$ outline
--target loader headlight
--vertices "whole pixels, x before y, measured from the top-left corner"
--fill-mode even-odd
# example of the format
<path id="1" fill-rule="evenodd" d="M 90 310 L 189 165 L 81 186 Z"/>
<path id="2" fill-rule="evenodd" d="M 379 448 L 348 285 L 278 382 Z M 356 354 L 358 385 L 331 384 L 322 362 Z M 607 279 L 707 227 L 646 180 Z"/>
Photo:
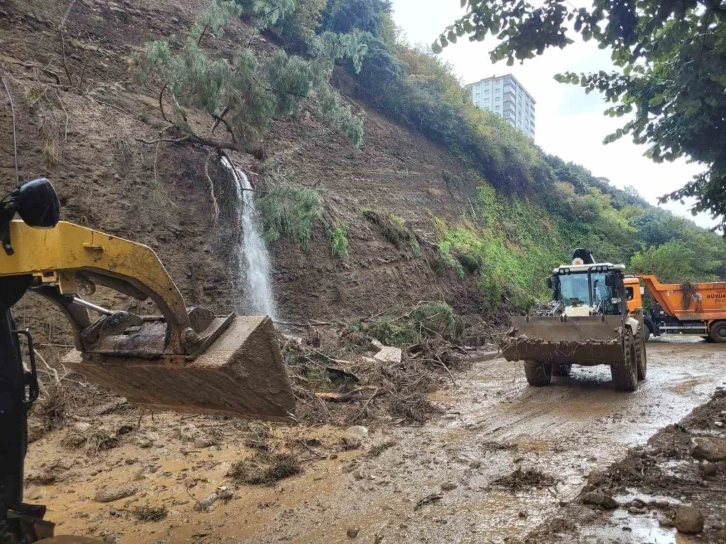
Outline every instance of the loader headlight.
<path id="1" fill-rule="evenodd" d="M 59 222 L 60 204 L 56 193 L 50 181 L 44 178 L 40 178 L 26 183 L 14 191 L 11 197 L 17 204 L 17 210 L 20 216 L 28 226 L 40 228 L 52 228 Z"/>

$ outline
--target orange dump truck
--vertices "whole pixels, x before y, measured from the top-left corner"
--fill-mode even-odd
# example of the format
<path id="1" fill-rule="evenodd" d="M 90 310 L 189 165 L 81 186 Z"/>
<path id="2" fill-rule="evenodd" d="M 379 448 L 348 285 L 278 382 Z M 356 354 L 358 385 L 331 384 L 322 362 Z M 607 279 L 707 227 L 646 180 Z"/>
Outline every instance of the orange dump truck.
<path id="1" fill-rule="evenodd" d="M 635 277 L 628 277 L 624 280 L 628 298 L 628 309 L 632 311 L 637 308 L 642 308 L 642 295 L 646 288 L 653 300 L 653 307 L 645 316 L 644 323 L 652 335 L 658 336 L 662 334 L 688 334 L 700 336 L 716 342 L 726 342 L 726 282 L 706 282 L 693 284 L 693 290 L 684 291 L 681 284 L 661 284 L 654 275 L 639 275 Z M 642 280 L 644 289 L 639 285 Z"/>

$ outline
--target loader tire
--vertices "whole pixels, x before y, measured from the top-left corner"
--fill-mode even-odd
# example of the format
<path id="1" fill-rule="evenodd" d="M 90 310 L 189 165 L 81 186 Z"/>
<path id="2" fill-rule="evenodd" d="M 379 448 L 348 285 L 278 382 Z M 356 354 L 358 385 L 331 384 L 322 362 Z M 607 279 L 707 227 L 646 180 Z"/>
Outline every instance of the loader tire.
<path id="1" fill-rule="evenodd" d="M 537 387 L 545 386 L 551 384 L 552 372 L 552 365 L 541 361 L 527 360 L 524 363 L 525 374 L 529 385 Z"/>
<path id="2" fill-rule="evenodd" d="M 710 333 L 710 337 L 714 342 L 719 343 L 726 343 L 726 321 L 717 321 L 711 325 Z"/>
<path id="3" fill-rule="evenodd" d="M 562 377 L 566 377 L 570 376 L 572 364 L 560 364 L 555 366 L 554 372 L 555 376 Z"/>
<path id="4" fill-rule="evenodd" d="M 630 330 L 626 329 L 624 336 L 624 362 L 619 364 L 611 365 L 611 372 L 612 380 L 616 390 L 632 392 L 636 390 L 638 385 L 638 371 L 635 353 L 633 336 Z"/>
<path id="5" fill-rule="evenodd" d="M 635 358 L 637 367 L 637 376 L 639 381 L 645 380 L 647 373 L 647 355 L 646 351 L 645 338 L 641 337 L 641 333 L 639 332 L 634 337 Z"/>

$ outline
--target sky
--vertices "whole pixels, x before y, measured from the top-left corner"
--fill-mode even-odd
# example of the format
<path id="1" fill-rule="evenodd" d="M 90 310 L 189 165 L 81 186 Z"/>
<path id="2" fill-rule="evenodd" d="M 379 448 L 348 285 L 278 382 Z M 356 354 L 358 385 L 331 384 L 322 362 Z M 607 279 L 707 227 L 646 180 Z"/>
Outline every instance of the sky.
<path id="1" fill-rule="evenodd" d="M 492 39 L 482 42 L 470 42 L 466 37 L 444 49 L 441 57 L 452 65 L 456 74 L 465 83 L 472 83 L 488 77 L 512 73 L 536 100 L 535 112 L 536 122 L 535 142 L 546 152 L 583 165 L 596 176 L 608 178 L 616 187 L 634 186 L 647 201 L 656 206 L 658 196 L 677 190 L 703 169 L 682 159 L 672 163 L 657 164 L 642 155 L 647 147 L 636 145 L 626 138 L 604 146 L 603 139 L 624 123 L 623 118 L 612 118 L 602 115 L 607 105 L 598 93 L 586 94 L 580 86 L 556 83 L 553 78 L 555 74 L 567 71 L 585 72 L 614 69 L 607 50 L 600 50 L 594 42 L 576 42 L 563 49 L 547 49 L 543 55 L 509 67 L 504 60 L 494 65 L 488 57 L 496 42 Z M 464 13 L 458 0 L 392 0 L 394 20 L 410 43 L 429 46 L 445 28 Z M 715 223 L 708 214 L 691 215 L 688 204 L 682 205 L 676 202 L 661 206 L 704 227 L 712 227 Z"/>

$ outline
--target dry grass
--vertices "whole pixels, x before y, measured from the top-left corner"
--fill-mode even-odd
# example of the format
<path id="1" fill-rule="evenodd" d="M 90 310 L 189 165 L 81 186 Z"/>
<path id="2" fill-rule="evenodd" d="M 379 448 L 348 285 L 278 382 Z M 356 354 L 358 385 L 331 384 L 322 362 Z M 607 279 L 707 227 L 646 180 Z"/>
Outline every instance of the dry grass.
<path id="1" fill-rule="evenodd" d="M 33 413 L 41 422 L 42 426 L 45 431 L 49 431 L 63 427 L 67 422 L 68 414 L 71 407 L 71 396 L 67 388 L 62 383 L 58 383 L 42 387 L 40 397 L 34 406 Z"/>
<path id="2" fill-rule="evenodd" d="M 271 485 L 280 480 L 292 476 L 301 472 L 302 468 L 297 459 L 293 455 L 284 453 L 278 454 L 273 454 L 266 452 L 259 452 L 251 458 L 238 461 L 234 463 L 228 475 L 237 483 L 241 483 L 255 485 Z"/>
<path id="3" fill-rule="evenodd" d="M 138 507 L 132 512 L 134 517 L 138 520 L 144 522 L 157 522 L 166 518 L 168 514 L 166 507 L 161 507 L 141 506 L 143 507 Z"/>
<path id="4" fill-rule="evenodd" d="M 63 446 L 72 449 L 82 449 L 89 455 L 95 455 L 100 452 L 115 448 L 118 444 L 119 440 L 115 434 L 111 434 L 101 428 L 93 426 L 82 432 L 72 430 L 68 432 L 61 442 Z"/>

